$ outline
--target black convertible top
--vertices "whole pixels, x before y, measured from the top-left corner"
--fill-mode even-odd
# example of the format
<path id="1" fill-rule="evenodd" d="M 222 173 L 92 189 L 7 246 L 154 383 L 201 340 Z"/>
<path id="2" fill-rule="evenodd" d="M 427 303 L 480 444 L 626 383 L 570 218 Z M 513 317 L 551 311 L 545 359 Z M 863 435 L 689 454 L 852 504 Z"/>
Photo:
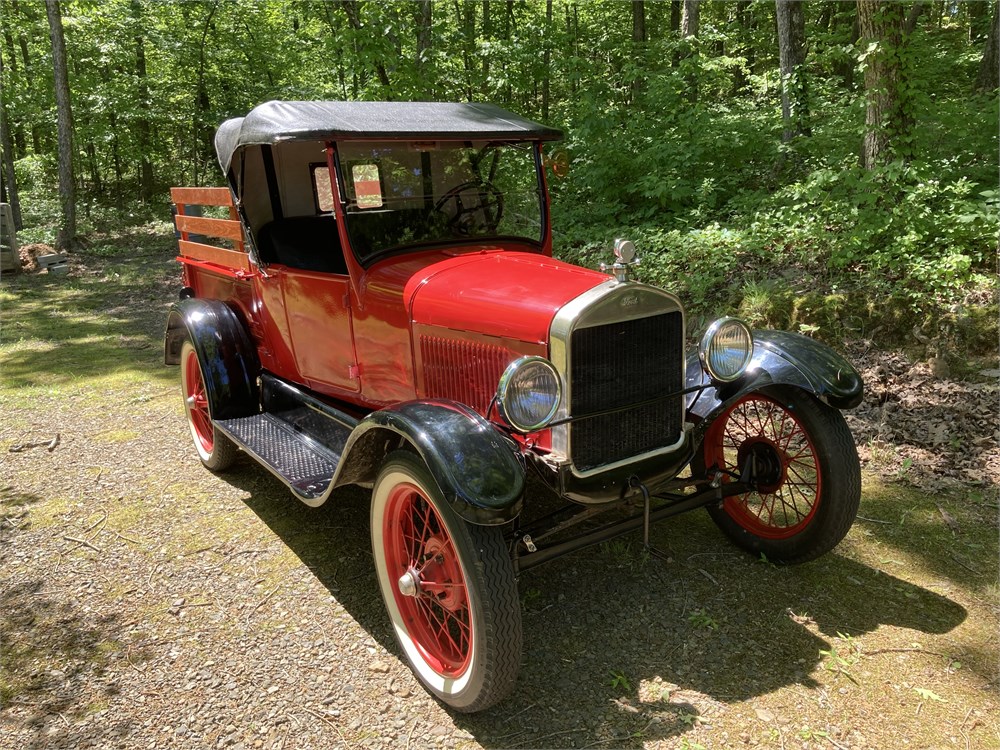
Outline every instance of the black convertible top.
<path id="1" fill-rule="evenodd" d="M 320 140 L 355 137 L 396 139 L 431 138 L 451 138 L 553 140 L 562 138 L 562 132 L 529 120 L 491 104 L 480 103 L 299 101 L 270 101 L 256 107 L 244 117 L 227 120 L 220 125 L 215 137 L 216 152 L 224 172 L 228 172 L 233 153 L 240 147 L 256 144 L 269 144 L 287 140 Z"/>

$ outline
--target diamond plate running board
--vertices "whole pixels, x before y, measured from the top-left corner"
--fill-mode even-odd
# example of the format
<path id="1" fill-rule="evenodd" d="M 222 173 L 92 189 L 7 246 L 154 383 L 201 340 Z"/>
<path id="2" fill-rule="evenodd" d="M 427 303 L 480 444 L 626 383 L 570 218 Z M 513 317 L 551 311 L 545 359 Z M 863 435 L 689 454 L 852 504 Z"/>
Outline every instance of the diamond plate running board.
<path id="1" fill-rule="evenodd" d="M 264 413 L 246 417 L 215 421 L 215 425 L 234 441 L 240 448 L 252 456 L 290 487 L 297 495 L 306 500 L 319 497 L 325 493 L 331 481 L 341 456 L 274 414 Z M 344 431 L 344 442 L 350 433 L 348 428 L 337 425 Z"/>

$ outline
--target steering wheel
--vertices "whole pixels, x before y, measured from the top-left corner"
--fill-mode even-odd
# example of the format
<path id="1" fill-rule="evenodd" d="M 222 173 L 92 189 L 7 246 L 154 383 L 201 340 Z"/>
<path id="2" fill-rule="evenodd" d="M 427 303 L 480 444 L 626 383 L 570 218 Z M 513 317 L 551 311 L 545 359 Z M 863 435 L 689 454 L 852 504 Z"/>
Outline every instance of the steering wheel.
<path id="1" fill-rule="evenodd" d="M 459 235 L 473 235 L 479 230 L 486 230 L 490 233 L 496 232 L 503 214 L 504 204 L 503 195 L 491 182 L 469 181 L 454 187 L 437 200 L 433 209 L 447 217 L 449 228 Z"/>

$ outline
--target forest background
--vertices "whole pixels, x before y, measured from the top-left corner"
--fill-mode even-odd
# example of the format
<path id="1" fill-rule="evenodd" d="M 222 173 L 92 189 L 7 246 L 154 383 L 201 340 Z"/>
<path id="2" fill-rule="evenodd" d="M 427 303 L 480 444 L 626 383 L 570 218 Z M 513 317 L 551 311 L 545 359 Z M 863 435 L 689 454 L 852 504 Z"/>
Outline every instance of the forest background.
<path id="1" fill-rule="evenodd" d="M 998 10 L 995 2 L 945 0 L 825 2 L 695 0 L 610 2 L 447 0 L 310 2 L 243 0 L 167 3 L 132 0 L 0 0 L 0 136 L 4 201 L 12 202 L 22 242 L 43 242 L 80 254 L 101 252 L 100 239 L 110 226 L 169 221 L 169 186 L 224 184 L 210 144 L 217 124 L 269 99 L 323 99 L 489 101 L 564 129 L 568 176 L 550 180 L 557 255 L 590 266 L 607 259 L 610 240 L 621 235 L 635 241 L 644 262 L 639 276 L 680 294 L 697 318 L 722 310 L 738 311 L 753 324 L 789 328 L 824 337 L 878 338 L 886 344 L 922 341 L 956 353 L 996 351 L 998 192 Z"/>

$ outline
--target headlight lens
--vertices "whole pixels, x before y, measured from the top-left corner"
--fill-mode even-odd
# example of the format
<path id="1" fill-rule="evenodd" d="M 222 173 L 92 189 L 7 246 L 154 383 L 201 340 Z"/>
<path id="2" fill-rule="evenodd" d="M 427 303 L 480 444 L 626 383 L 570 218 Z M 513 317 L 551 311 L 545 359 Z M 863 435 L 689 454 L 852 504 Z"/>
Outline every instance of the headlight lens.
<path id="1" fill-rule="evenodd" d="M 753 351 L 753 338 L 749 329 L 741 320 L 726 317 L 714 322 L 704 334 L 699 349 L 699 355 L 703 366 L 713 380 L 723 382 L 732 382 L 744 373 L 750 361 Z"/>
<path id="2" fill-rule="evenodd" d="M 506 422 L 518 432 L 529 433 L 544 428 L 553 418 L 559 406 L 561 398 L 561 381 L 553 365 L 546 359 L 539 357 L 522 357 L 509 365 L 500 379 L 497 394 L 497 404 L 501 415 Z"/>

